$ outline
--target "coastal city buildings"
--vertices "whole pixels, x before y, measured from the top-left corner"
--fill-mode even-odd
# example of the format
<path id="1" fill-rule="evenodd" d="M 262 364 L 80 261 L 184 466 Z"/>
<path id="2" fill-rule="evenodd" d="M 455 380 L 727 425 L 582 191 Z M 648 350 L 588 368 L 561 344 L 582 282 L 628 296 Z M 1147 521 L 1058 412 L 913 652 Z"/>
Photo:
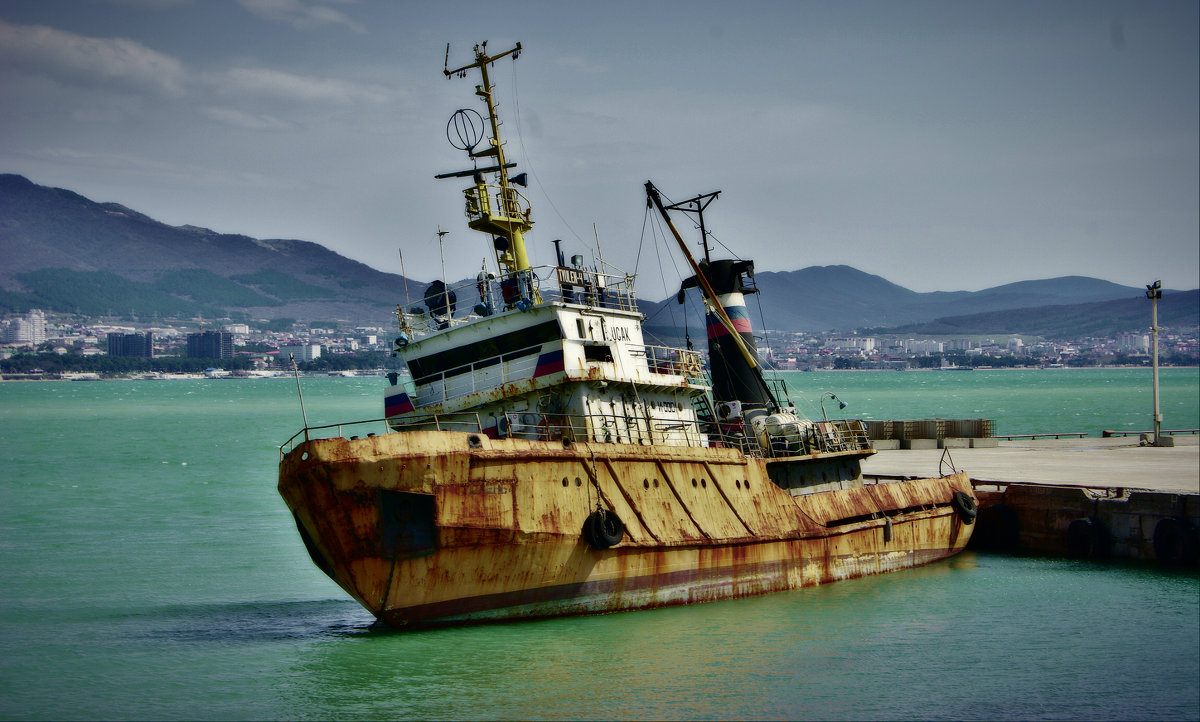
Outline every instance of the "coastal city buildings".
<path id="1" fill-rule="evenodd" d="M 290 343 L 283 347 L 282 351 L 292 355 L 297 363 L 311 362 L 321 356 L 321 345 L 313 343 Z"/>
<path id="2" fill-rule="evenodd" d="M 187 356 L 191 358 L 205 358 L 220 359 L 233 358 L 232 334 L 225 331 L 204 331 L 206 332 L 187 334 Z"/>
<path id="3" fill-rule="evenodd" d="M 144 359 L 147 370 L 169 368 L 193 358 L 207 366 L 285 371 L 291 369 L 290 354 L 303 369 L 378 368 L 398 362 L 390 357 L 393 330 L 377 326 L 323 324 L 230 321 L 213 329 L 210 321 L 141 323 L 115 318 L 94 319 L 38 311 L 0 317 L 0 360 L 50 353 L 62 359 L 61 365 L 80 371 L 105 367 L 87 359 Z M 1147 333 L 1128 333 L 1115 336 L 1058 340 L 1023 335 L 922 337 L 765 330 L 757 337 L 760 355 L 770 366 L 784 370 L 837 369 L 899 369 L 961 367 L 1150 365 Z M 1200 359 L 1197 329 L 1164 329 L 1160 334 L 1160 356 L 1164 364 L 1196 364 Z M 127 363 L 111 369 L 134 368 Z M 15 367 L 4 361 L 6 373 Z"/>
<path id="4" fill-rule="evenodd" d="M 114 332 L 107 334 L 108 356 L 152 358 L 154 338 L 152 332 L 127 334 L 123 333 Z"/>
<path id="5" fill-rule="evenodd" d="M 5 321 L 0 337 L 3 343 L 28 343 L 36 345 L 46 342 L 46 317 L 43 311 L 34 308 L 25 316 L 18 316 Z"/>

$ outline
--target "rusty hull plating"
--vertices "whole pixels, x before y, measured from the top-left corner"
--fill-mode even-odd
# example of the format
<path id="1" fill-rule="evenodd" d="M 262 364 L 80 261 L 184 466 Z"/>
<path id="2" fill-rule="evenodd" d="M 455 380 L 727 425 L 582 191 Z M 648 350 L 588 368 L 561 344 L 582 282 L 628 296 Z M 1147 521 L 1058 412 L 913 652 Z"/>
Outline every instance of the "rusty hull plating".
<path id="1" fill-rule="evenodd" d="M 972 491 L 965 473 L 942 478 L 870 485 L 794 497 L 770 481 L 765 461 L 729 449 L 497 440 L 460 432 L 413 431 L 353 440 L 335 438 L 301 442 L 281 462 L 279 491 L 292 511 L 314 562 L 381 621 L 396 628 L 621 611 L 743 597 L 912 567 L 952 556 L 964 547 L 972 529 L 952 507 L 953 493 Z M 625 521 L 624 539 L 611 549 L 594 550 L 579 531 L 598 500 Z"/>

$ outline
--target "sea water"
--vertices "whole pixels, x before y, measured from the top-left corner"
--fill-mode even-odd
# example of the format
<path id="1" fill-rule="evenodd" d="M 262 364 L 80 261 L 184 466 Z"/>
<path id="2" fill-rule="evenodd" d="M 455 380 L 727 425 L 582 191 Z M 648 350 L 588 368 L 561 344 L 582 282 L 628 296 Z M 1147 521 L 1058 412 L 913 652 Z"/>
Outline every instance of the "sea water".
<path id="1" fill-rule="evenodd" d="M 481 718 L 930 718 L 1194 719 L 1200 717 L 1200 575 L 1162 568 L 972 553 L 919 569 L 749 599 L 641 612 L 418 632 L 372 631 L 370 616 L 314 567 L 274 486 L 279 444 L 303 425 L 294 380 L 284 379 L 0 383 L 0 717 L 8 719 Z M 994 418 L 1001 434 L 1149 428 L 1149 374 L 1140 370 L 808 373 L 787 376 L 799 401 L 831 390 L 851 405 L 842 413 L 870 418 Z M 380 417 L 382 378 L 302 379 L 307 419 L 313 425 Z M 1162 377 L 1164 428 L 1196 428 L 1199 371 L 1166 368 Z"/>

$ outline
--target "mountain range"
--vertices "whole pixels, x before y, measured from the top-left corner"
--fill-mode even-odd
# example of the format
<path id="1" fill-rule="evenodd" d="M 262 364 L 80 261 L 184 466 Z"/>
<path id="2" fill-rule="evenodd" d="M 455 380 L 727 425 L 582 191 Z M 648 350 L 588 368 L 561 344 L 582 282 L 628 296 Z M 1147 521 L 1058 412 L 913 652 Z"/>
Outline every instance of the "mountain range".
<path id="1" fill-rule="evenodd" d="M 390 324 L 395 304 L 404 299 L 406 285 L 413 298 L 420 299 L 427 283 L 380 271 L 342 256 L 314 242 L 286 239 L 257 239 L 189 225 L 172 227 L 117 203 L 98 203 L 68 190 L 37 185 L 20 175 L 0 174 L 0 311 L 19 312 L 32 308 L 85 314 L 150 317 L 263 318 Z M 775 330 L 814 331 L 867 328 L 916 333 L 1025 333 L 1068 338 L 1087 326 L 1098 334 L 1143 329 L 1149 324 L 1144 289 L 1078 276 L 1019 282 L 978 291 L 916 292 L 845 265 L 755 274 L 764 324 Z M 685 323 L 696 330 L 702 327 L 694 300 L 681 310 L 672 299 L 640 302 L 652 331 Z M 1166 292 L 1160 306 L 1160 326 L 1196 327 L 1200 311 L 1200 292 Z"/>

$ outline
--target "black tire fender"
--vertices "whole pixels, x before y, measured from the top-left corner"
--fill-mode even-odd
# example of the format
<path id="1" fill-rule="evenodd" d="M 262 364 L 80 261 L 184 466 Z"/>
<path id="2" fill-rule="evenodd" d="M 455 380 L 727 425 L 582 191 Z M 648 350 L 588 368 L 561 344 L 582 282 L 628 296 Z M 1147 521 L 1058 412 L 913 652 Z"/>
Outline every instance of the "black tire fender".
<path id="1" fill-rule="evenodd" d="M 1168 517 L 1160 520 L 1155 526 L 1153 544 L 1156 558 L 1162 563 L 1171 564 L 1196 564 L 1198 560 L 1198 548 L 1200 540 L 1196 531 L 1186 519 Z"/>
<path id="2" fill-rule="evenodd" d="M 1111 539 L 1107 529 L 1099 519 L 1093 518 L 1082 518 L 1072 521 L 1067 530 L 1067 549 L 1069 556 L 1081 559 L 1106 559 L 1110 556 L 1111 548 Z"/>
<path id="3" fill-rule="evenodd" d="M 625 529 L 623 523 L 615 512 L 608 510 L 602 509 L 591 512 L 585 521 L 583 527 L 583 536 L 592 548 L 598 550 L 607 549 L 621 542 L 623 538 Z"/>
<path id="4" fill-rule="evenodd" d="M 973 524 L 978 514 L 978 508 L 976 500 L 973 496 L 962 491 L 955 491 L 952 497 L 951 504 L 957 514 L 963 523 L 968 524 Z"/>

